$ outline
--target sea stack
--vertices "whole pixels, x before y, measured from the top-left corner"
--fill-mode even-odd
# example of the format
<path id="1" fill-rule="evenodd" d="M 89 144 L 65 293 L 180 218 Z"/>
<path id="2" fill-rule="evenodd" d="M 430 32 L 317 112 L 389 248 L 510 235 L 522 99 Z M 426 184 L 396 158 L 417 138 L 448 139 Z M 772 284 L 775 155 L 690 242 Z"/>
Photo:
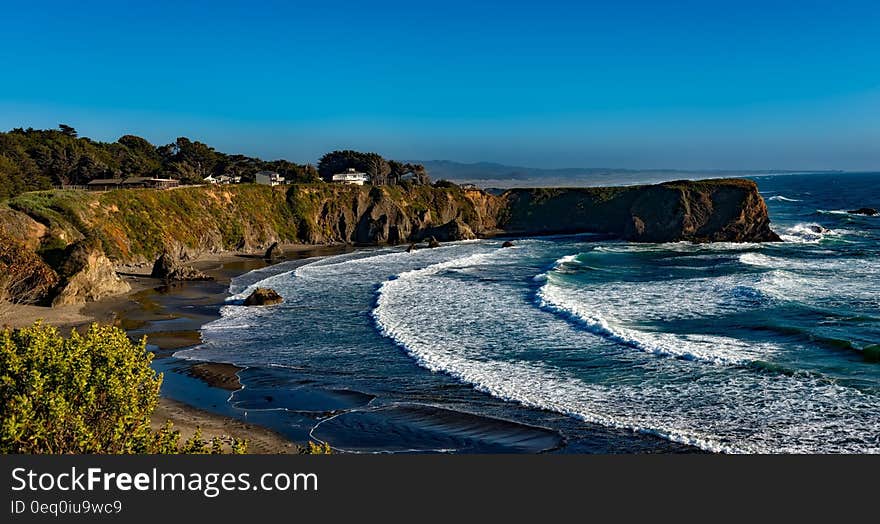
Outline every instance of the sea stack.
<path id="1" fill-rule="evenodd" d="M 243 303 L 246 306 L 261 306 L 278 304 L 282 302 L 283 298 L 274 290 L 270 288 L 263 288 L 261 287 L 254 290 Z"/>

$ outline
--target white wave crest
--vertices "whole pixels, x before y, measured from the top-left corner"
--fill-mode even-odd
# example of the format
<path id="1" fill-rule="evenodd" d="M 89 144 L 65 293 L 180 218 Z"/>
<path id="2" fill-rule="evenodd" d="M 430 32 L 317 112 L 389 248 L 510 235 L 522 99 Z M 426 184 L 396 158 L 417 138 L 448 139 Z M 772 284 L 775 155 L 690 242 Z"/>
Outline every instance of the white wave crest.
<path id="1" fill-rule="evenodd" d="M 615 384 L 591 383 L 554 364 L 551 358 L 536 360 L 516 357 L 520 345 L 543 348 L 548 353 L 586 342 L 591 335 L 568 328 L 565 322 L 524 304 L 494 282 L 475 282 L 442 275 L 446 271 L 470 271 L 472 265 L 485 264 L 497 265 L 490 254 L 463 257 L 402 274 L 380 285 L 372 314 L 379 331 L 427 369 L 449 375 L 493 396 L 530 407 L 558 412 L 591 423 L 653 435 L 715 452 L 738 453 L 845 451 L 871 452 L 880 449 L 870 432 L 878 411 L 871 398 L 850 389 L 810 378 L 762 374 L 743 367 L 730 368 L 723 373 L 676 359 L 637 360 L 646 373 L 646 380 L 624 381 Z M 654 383 L 652 376 L 665 377 Z"/>
<path id="2" fill-rule="evenodd" d="M 780 238 L 786 242 L 815 244 L 819 243 L 827 237 L 834 236 L 840 236 L 840 233 L 829 229 L 815 223 L 800 223 L 786 228 L 779 233 Z"/>
<path id="3" fill-rule="evenodd" d="M 629 347 L 648 353 L 725 365 L 743 365 L 766 356 L 773 351 L 773 346 L 748 344 L 733 338 L 700 334 L 681 334 L 644 331 L 627 327 L 604 316 L 594 304 L 583 303 L 583 294 L 567 293 L 563 286 L 556 284 L 551 275 L 547 282 L 537 291 L 536 300 L 541 308 L 572 317 L 592 332 Z M 637 299 L 635 292 L 632 299 Z"/>

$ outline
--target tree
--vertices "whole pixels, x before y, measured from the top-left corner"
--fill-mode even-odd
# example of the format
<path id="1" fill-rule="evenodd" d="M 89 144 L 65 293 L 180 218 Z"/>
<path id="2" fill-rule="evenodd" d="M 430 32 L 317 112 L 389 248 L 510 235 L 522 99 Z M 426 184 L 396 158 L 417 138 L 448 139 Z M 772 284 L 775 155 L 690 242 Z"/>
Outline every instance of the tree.
<path id="1" fill-rule="evenodd" d="M 400 184 L 407 175 L 411 175 L 412 183 L 418 185 L 425 185 L 430 184 L 430 179 L 425 168 L 422 164 L 406 163 L 390 160 L 388 162 L 390 169 L 389 179 L 391 184 Z"/>
<path id="2" fill-rule="evenodd" d="M 64 135 L 75 138 L 77 137 L 77 131 L 72 127 L 63 123 L 58 125 L 59 129 Z"/>
<path id="3" fill-rule="evenodd" d="M 116 142 L 120 147 L 116 149 L 121 171 L 124 176 L 146 176 L 159 173 L 162 167 L 162 159 L 156 147 L 143 138 L 133 135 L 124 135 Z"/>
<path id="4" fill-rule="evenodd" d="M 180 436 L 169 423 L 157 431 L 150 429 L 151 417 L 157 404 L 162 377 L 149 366 L 153 355 L 145 349 L 146 337 L 137 343 L 131 342 L 123 331 L 117 328 L 93 324 L 84 336 L 73 331 L 68 338 L 62 337 L 58 329 L 38 323 L 25 329 L 0 331 L 0 453 L 104 453 L 111 454 L 222 451 L 223 442 L 204 443 L 199 435 L 180 445 Z M 241 451 L 241 442 L 233 441 L 232 451 Z"/>
<path id="5" fill-rule="evenodd" d="M 388 176 L 391 171 L 389 164 L 383 157 L 375 153 L 368 153 L 364 155 L 365 171 L 370 176 L 370 180 L 373 185 L 387 185 L 389 182 Z"/>
<path id="6" fill-rule="evenodd" d="M 366 153 L 350 150 L 328 152 L 321 158 L 318 164 L 318 171 L 322 179 L 329 181 L 334 174 L 343 172 L 347 169 L 352 168 L 368 174 L 373 185 L 383 185 L 388 183 L 388 179 L 391 169 L 387 161 L 377 153 Z"/>
<path id="7" fill-rule="evenodd" d="M 201 183 L 205 177 L 212 174 L 221 156 L 212 148 L 198 141 L 192 141 L 185 137 L 180 137 L 173 143 L 159 148 L 159 152 L 166 164 L 166 169 L 179 178 L 186 182 Z"/>

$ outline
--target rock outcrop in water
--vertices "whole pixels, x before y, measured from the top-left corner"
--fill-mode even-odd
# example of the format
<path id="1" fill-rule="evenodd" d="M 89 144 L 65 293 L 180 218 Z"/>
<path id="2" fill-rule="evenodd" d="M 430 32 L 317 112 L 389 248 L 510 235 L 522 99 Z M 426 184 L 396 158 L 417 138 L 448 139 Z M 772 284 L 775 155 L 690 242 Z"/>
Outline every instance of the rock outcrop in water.
<path id="1" fill-rule="evenodd" d="M 261 287 L 254 290 L 245 300 L 243 304 L 246 306 L 261 306 L 278 304 L 282 302 L 283 298 L 274 290 L 270 288 L 263 288 Z"/>
<path id="2" fill-rule="evenodd" d="M 507 191 L 502 197 L 507 199 L 508 218 L 500 225 L 506 232 L 527 235 L 591 232 L 604 233 L 636 242 L 668 242 L 684 240 L 698 242 L 757 242 L 780 241 L 778 235 L 771 230 L 767 207 L 754 182 L 741 179 L 671 182 L 655 185 L 607 188 L 523 189 Z"/>
<path id="3" fill-rule="evenodd" d="M 853 210 L 849 210 L 848 213 L 852 214 L 856 214 L 868 216 L 876 216 L 880 213 L 877 209 L 865 207 Z"/>

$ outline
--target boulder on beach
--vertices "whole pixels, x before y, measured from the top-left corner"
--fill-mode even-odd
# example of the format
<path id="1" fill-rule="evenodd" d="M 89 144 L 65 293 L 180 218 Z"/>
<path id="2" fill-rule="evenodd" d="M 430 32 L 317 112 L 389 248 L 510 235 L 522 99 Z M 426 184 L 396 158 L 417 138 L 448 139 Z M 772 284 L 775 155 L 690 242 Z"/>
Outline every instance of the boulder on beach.
<path id="1" fill-rule="evenodd" d="M 511 241 L 504 241 L 501 247 L 504 248 L 514 247 L 514 243 Z"/>
<path id="2" fill-rule="evenodd" d="M 256 289 L 245 299 L 244 304 L 246 306 L 260 306 L 277 304 L 282 302 L 283 298 L 274 290 L 270 288 L 263 288 L 261 287 Z"/>
<path id="3" fill-rule="evenodd" d="M 277 260 L 283 258 L 284 258 L 285 254 L 278 242 L 274 242 L 267 250 L 263 258 L 269 261 Z"/>
<path id="4" fill-rule="evenodd" d="M 151 273 L 151 277 L 165 279 L 179 266 L 179 263 L 166 249 L 157 259 L 154 263 Z"/>
<path id="5" fill-rule="evenodd" d="M 848 213 L 869 216 L 876 216 L 880 213 L 877 209 L 865 207 L 857 209 L 849 210 Z"/>
<path id="6" fill-rule="evenodd" d="M 155 262 L 152 269 L 151 277 L 162 279 L 168 281 L 194 281 L 213 280 L 213 278 L 198 270 L 190 266 L 186 266 L 178 259 L 165 250 Z"/>
<path id="7" fill-rule="evenodd" d="M 102 298 L 125 293 L 131 290 L 129 283 L 120 278 L 116 273 L 113 265 L 96 242 L 83 240 L 73 244 L 66 249 L 65 260 L 59 271 L 62 281 L 55 291 L 51 305 L 54 307 L 96 301 Z"/>

